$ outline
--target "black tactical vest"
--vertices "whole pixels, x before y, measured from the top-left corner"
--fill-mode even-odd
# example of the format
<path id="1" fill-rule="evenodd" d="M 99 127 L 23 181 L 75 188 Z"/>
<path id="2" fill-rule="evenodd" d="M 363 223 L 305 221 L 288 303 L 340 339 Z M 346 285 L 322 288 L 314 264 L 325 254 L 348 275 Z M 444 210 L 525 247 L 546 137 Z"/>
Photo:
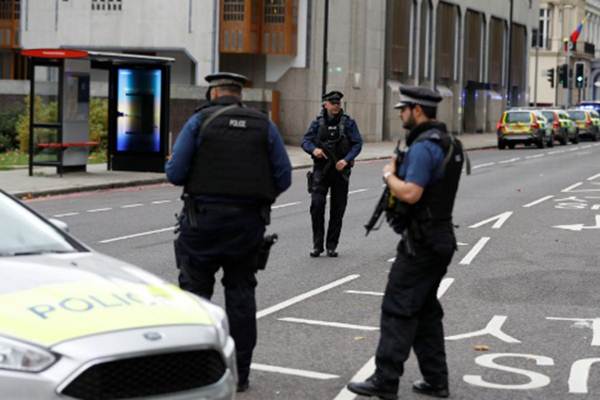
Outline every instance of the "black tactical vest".
<path id="1" fill-rule="evenodd" d="M 197 134 L 202 135 L 201 143 L 194 155 L 185 191 L 192 195 L 209 195 L 239 197 L 246 199 L 255 199 L 271 203 L 276 199 L 276 193 L 268 149 L 268 140 L 269 122 L 267 116 L 258 111 L 247 108 L 241 104 L 226 111 L 202 126 Z M 219 104 L 202 109 L 203 121 L 208 121 L 211 115 L 229 104 Z"/>
<path id="2" fill-rule="evenodd" d="M 347 155 L 351 148 L 351 144 L 348 136 L 345 131 L 349 116 L 342 114 L 337 124 L 331 125 L 327 123 L 325 114 L 318 117 L 319 126 L 317 138 L 319 146 L 325 147 L 334 154 L 337 160 L 341 160 Z"/>

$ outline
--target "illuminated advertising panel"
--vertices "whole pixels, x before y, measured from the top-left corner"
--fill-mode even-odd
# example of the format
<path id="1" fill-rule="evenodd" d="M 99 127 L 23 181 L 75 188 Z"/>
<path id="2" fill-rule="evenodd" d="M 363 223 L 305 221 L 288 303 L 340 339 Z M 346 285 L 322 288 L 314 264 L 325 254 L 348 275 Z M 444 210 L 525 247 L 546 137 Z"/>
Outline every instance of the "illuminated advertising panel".
<path id="1" fill-rule="evenodd" d="M 161 149 L 161 101 L 162 73 L 161 69 L 147 69 L 119 68 L 117 76 L 117 115 L 116 152 L 148 153 L 159 153 Z"/>

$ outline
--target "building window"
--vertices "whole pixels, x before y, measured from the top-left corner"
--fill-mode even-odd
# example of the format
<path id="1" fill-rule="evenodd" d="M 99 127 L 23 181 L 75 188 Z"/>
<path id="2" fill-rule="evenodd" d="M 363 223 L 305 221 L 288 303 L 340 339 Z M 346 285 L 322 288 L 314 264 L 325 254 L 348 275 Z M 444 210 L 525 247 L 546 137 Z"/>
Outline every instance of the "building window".
<path id="1" fill-rule="evenodd" d="M 550 32 L 550 24 L 551 10 L 547 8 L 540 8 L 540 14 L 539 23 L 538 36 L 540 40 L 538 44 L 540 48 L 550 49 L 550 40 L 549 36 Z"/>
<path id="2" fill-rule="evenodd" d="M 265 14 L 264 15 L 266 23 L 285 23 L 285 0 L 266 0 L 264 10 Z"/>
<path id="3" fill-rule="evenodd" d="M 244 21 L 245 4 L 244 0 L 224 0 L 223 17 L 224 21 Z"/>
<path id="4" fill-rule="evenodd" d="M 91 9 L 94 11 L 122 11 L 122 0 L 92 0 L 91 5 Z"/>

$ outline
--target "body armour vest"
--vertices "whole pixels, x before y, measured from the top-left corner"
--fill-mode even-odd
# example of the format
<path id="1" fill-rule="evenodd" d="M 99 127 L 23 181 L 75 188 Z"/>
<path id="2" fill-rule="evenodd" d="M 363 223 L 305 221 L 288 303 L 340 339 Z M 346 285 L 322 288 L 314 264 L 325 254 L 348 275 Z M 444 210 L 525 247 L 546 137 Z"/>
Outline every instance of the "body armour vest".
<path id="1" fill-rule="evenodd" d="M 319 120 L 318 141 L 320 145 L 325 147 L 334 154 L 337 160 L 341 160 L 347 155 L 351 148 L 351 144 L 346 132 L 345 131 L 347 122 L 349 117 L 343 113 L 337 124 L 328 124 L 324 115 L 319 116 Z"/>
<path id="2" fill-rule="evenodd" d="M 428 185 L 425 189 L 420 200 L 413 207 L 413 215 L 420 224 L 425 224 L 433 227 L 438 226 L 442 227 L 452 223 L 452 213 L 464 161 L 463 147 L 461 142 L 446 132 L 445 125 L 438 123 L 434 123 L 431 128 L 424 131 L 417 136 L 412 143 L 428 140 L 438 143 L 441 146 L 445 156 L 442 167 L 443 169 L 442 177 Z"/>
<path id="3" fill-rule="evenodd" d="M 267 116 L 258 111 L 247 108 L 240 105 L 227 110 L 202 126 L 197 134 L 202 135 L 202 140 L 194 155 L 188 180 L 185 191 L 192 195 L 207 195 L 226 196 L 255 199 L 271 203 L 276 199 L 276 193 L 268 149 L 268 142 L 269 122 Z M 201 110 L 205 123 L 213 114 L 227 105 L 216 105 Z"/>

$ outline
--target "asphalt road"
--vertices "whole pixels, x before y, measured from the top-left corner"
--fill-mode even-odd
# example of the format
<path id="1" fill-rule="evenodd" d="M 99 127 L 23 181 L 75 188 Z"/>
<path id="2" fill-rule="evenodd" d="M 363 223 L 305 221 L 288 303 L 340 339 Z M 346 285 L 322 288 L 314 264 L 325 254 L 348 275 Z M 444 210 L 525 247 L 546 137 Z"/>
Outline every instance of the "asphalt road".
<path id="1" fill-rule="evenodd" d="M 455 209 L 459 247 L 440 292 L 446 315 L 445 325 L 452 397 L 456 399 L 555 399 L 600 398 L 600 256 L 600 144 L 587 142 L 548 149 L 483 150 L 470 152 L 473 174 L 462 178 Z M 308 257 L 311 241 L 308 194 L 305 189 L 305 170 L 294 171 L 292 188 L 280 197 L 274 207 L 269 232 L 277 232 L 281 238 L 272 252 L 268 269 L 259 273 L 258 301 L 259 337 L 250 389 L 239 399 L 329 399 L 344 400 L 356 398 L 342 389 L 351 378 L 365 379 L 371 371 L 370 362 L 377 343 L 380 302 L 398 237 L 385 226 L 365 239 L 363 227 L 381 193 L 381 162 L 357 163 L 351 178 L 351 192 L 337 259 Z M 73 234 L 99 251 L 130 262 L 173 282 L 177 282 L 172 249 L 174 214 L 180 210 L 179 189 L 166 184 L 130 189 L 80 194 L 30 201 L 30 205 L 44 214 L 67 222 Z M 421 376 L 413 356 L 407 364 L 399 395 L 407 400 L 420 398 L 410 392 L 410 383 Z M 219 289 L 214 300 L 222 305 L 222 293 Z"/>

